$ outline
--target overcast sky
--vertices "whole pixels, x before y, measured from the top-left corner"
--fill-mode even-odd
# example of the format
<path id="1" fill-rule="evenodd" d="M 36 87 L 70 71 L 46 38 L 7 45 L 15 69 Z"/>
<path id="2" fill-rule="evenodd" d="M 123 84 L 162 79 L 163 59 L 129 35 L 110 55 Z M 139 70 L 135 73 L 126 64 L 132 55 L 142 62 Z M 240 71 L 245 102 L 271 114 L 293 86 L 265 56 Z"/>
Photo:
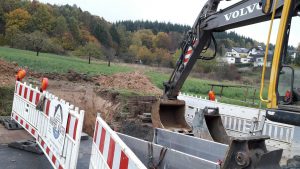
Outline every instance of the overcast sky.
<path id="1" fill-rule="evenodd" d="M 203 6 L 206 0 L 185 0 L 187 1 L 179 0 L 127 0 L 39 0 L 42 2 L 61 5 L 65 4 L 69 4 L 71 5 L 75 4 L 83 10 L 88 11 L 93 14 L 103 17 L 108 21 L 113 22 L 121 20 L 142 20 L 161 21 L 184 24 L 190 25 L 192 26 L 195 20 Z M 269 22 L 265 22 L 232 30 L 240 34 L 252 38 L 260 42 L 266 42 L 267 38 L 267 34 L 269 26 Z M 299 31 L 300 29 L 300 17 L 297 17 L 293 22 L 290 39 L 290 45 L 297 46 L 300 41 Z M 232 2 L 221 1 L 220 7 L 224 8 L 232 4 L 237 2 L 236 0 Z M 278 22 L 275 22 L 274 32 L 277 31 L 278 26 Z M 275 33 L 272 37 L 273 44 L 276 38 Z"/>

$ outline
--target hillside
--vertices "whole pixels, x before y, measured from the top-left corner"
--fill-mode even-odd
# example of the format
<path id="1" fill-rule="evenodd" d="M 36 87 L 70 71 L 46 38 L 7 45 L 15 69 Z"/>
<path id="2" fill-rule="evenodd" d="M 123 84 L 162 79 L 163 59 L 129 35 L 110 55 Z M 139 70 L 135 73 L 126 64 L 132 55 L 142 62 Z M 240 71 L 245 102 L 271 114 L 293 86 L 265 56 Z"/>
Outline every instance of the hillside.
<path id="1" fill-rule="evenodd" d="M 2 0 L 0 3 L 0 45 L 7 45 L 14 48 L 36 51 L 37 55 L 41 52 L 45 52 L 57 54 L 62 54 L 73 55 L 85 58 L 90 57 L 105 60 L 118 60 L 127 62 L 142 61 L 143 64 L 169 67 L 173 67 L 180 52 L 177 50 L 185 32 L 191 28 L 186 25 L 146 21 L 121 21 L 114 23 L 110 23 L 100 16 L 95 16 L 86 11 L 82 11 L 80 7 L 67 5 L 60 6 L 41 3 L 35 0 L 31 1 L 17 0 Z M 259 44 L 252 39 L 244 37 L 234 33 L 215 33 L 218 43 L 218 55 L 224 55 L 225 48 L 238 47 L 245 47 L 249 48 Z M 175 52 L 175 57 L 171 54 Z"/>

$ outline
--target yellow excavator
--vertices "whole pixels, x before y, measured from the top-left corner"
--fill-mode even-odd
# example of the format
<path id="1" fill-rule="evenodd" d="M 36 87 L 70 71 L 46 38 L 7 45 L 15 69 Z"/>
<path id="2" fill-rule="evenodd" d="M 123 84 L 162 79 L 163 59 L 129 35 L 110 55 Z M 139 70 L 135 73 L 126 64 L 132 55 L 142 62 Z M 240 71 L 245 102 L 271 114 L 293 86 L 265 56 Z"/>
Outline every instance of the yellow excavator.
<path id="1" fill-rule="evenodd" d="M 179 92 L 197 60 L 210 60 L 215 58 L 216 54 L 208 58 L 202 55 L 209 47 L 212 42 L 217 50 L 217 44 L 214 37 L 214 33 L 262 22 L 267 21 L 271 21 L 270 28 L 265 55 L 261 84 L 260 97 L 262 101 L 267 103 L 267 111 L 266 118 L 275 122 L 300 126 L 300 84 L 295 77 L 300 72 L 295 70 L 292 66 L 286 65 L 285 61 L 288 55 L 288 43 L 291 25 L 293 18 L 299 16 L 300 8 L 300 0 L 243 0 L 223 10 L 217 10 L 221 0 L 208 0 L 201 11 L 192 28 L 186 35 L 181 47 L 182 53 L 172 74 L 169 80 L 164 83 L 164 94 L 152 108 L 152 123 L 155 128 L 162 128 L 183 133 L 191 133 L 191 128 L 187 123 L 185 119 L 185 101 L 177 99 Z M 273 23 L 274 19 L 279 19 L 280 21 L 271 69 L 270 80 L 268 84 L 268 98 L 263 98 L 263 92 L 265 84 L 264 78 L 266 70 L 268 51 Z M 211 115 L 207 115 L 205 119 L 211 135 L 214 139 L 223 138 L 218 142 L 228 143 L 228 139 L 219 115 L 215 114 Z"/>

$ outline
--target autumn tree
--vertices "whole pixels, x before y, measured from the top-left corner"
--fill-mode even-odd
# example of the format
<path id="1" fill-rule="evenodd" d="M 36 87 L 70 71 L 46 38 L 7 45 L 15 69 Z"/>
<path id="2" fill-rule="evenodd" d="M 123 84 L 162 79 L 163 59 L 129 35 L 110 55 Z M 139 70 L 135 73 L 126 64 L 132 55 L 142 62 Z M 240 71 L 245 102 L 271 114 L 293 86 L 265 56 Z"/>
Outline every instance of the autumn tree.
<path id="1" fill-rule="evenodd" d="M 44 33 L 40 31 L 36 31 L 28 35 L 28 40 L 31 45 L 32 49 L 36 51 L 36 56 L 39 56 L 40 51 L 48 44 L 46 44 L 47 38 L 48 40 L 47 34 Z"/>
<path id="2" fill-rule="evenodd" d="M 171 41 L 167 33 L 161 32 L 159 32 L 156 37 L 155 36 L 154 43 L 155 47 L 159 48 L 168 49 L 170 48 Z"/>
<path id="3" fill-rule="evenodd" d="M 163 62 L 165 62 L 165 66 L 170 66 L 170 62 L 172 62 L 172 60 L 168 51 L 168 50 L 160 48 L 156 48 L 153 54 L 154 55 L 154 59 L 157 64 L 158 67 L 161 66 L 162 61 Z"/>
<path id="4" fill-rule="evenodd" d="M 144 46 L 148 48 L 149 49 L 153 48 L 153 41 L 154 35 L 152 31 L 150 30 L 149 30 L 144 29 L 140 30 L 134 33 L 132 39 L 132 43 L 133 45 Z"/>
<path id="5" fill-rule="evenodd" d="M 50 10 L 48 6 L 47 5 L 39 4 L 38 4 L 34 11 L 32 15 L 32 18 L 31 29 L 38 30 L 42 32 L 48 33 L 51 32 L 54 19 L 52 15 L 49 10 Z"/>
<path id="6" fill-rule="evenodd" d="M 171 32 L 169 33 L 170 43 L 170 48 L 168 48 L 172 51 L 174 51 L 180 47 L 180 43 L 182 42 L 183 38 L 183 34 L 182 34 L 178 32 Z"/>
<path id="7" fill-rule="evenodd" d="M 64 16 L 61 16 L 57 17 L 53 23 L 53 32 L 54 36 L 62 37 L 64 34 L 64 33 L 68 31 L 68 25 L 66 20 Z"/>
<path id="8" fill-rule="evenodd" d="M 146 64 L 151 64 L 154 60 L 154 58 L 152 52 L 145 46 L 141 46 L 143 47 L 139 47 L 137 53 L 137 57 L 136 55 L 137 59 L 143 60 L 141 61 Z"/>
<path id="9" fill-rule="evenodd" d="M 95 43 L 89 42 L 87 45 L 79 47 L 74 53 L 75 55 L 80 56 L 88 56 L 88 62 L 90 65 L 91 61 L 91 57 L 97 58 L 99 59 L 103 57 L 103 54 L 101 50 L 101 46 L 100 45 Z"/>
<path id="10" fill-rule="evenodd" d="M 25 31 L 28 25 L 32 18 L 30 14 L 25 10 L 18 8 L 8 13 L 5 18 L 6 22 L 5 28 L 6 26 L 6 33 L 8 29 L 11 32 L 13 30 Z"/>
<path id="11" fill-rule="evenodd" d="M 102 48 L 106 59 L 108 63 L 108 67 L 110 67 L 111 63 L 114 58 L 114 57 L 116 54 L 116 52 L 114 48 Z"/>
<path id="12" fill-rule="evenodd" d="M 18 37 L 18 35 L 22 33 L 18 28 L 18 26 L 16 25 L 12 25 L 8 27 L 7 26 L 5 33 L 6 31 L 5 36 L 6 40 L 8 41 L 10 46 L 13 47 L 15 47 L 15 42 L 17 41 Z"/>
<path id="13" fill-rule="evenodd" d="M 100 44 L 96 37 L 91 34 L 86 28 L 82 28 L 80 31 L 81 36 L 83 44 L 86 44 L 90 42 L 90 43 L 94 43 L 100 46 Z"/>
<path id="14" fill-rule="evenodd" d="M 81 39 L 80 28 L 79 29 L 79 24 L 78 20 L 77 20 L 73 17 L 72 17 L 68 19 L 68 23 L 70 32 L 75 40 L 80 43 Z"/>

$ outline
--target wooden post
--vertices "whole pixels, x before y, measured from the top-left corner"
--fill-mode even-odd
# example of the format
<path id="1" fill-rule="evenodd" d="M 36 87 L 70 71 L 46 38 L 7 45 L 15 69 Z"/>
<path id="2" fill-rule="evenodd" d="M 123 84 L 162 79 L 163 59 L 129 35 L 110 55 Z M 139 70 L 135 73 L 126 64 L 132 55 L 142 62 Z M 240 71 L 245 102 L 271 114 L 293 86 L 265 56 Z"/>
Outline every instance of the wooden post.
<path id="1" fill-rule="evenodd" d="M 222 98 L 223 88 L 225 86 L 222 85 L 221 87 L 220 98 Z"/>

